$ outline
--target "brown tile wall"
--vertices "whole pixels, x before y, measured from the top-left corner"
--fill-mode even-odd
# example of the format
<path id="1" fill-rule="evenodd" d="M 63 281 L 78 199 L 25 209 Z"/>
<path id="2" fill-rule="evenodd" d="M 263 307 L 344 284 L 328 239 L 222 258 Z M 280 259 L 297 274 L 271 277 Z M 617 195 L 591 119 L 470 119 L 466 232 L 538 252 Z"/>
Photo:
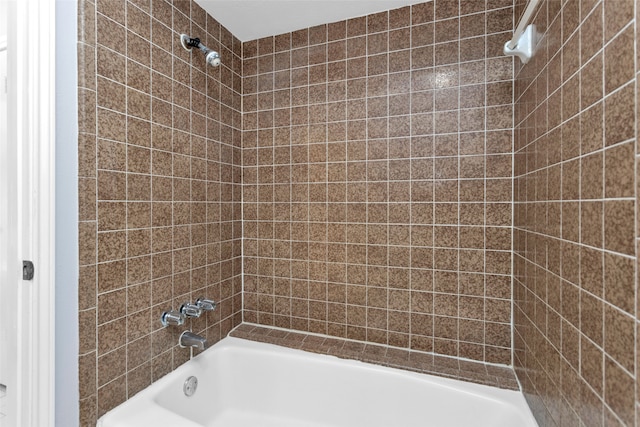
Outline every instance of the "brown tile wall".
<path id="1" fill-rule="evenodd" d="M 544 0 L 534 21 L 544 36 L 533 62 L 517 70 L 515 82 L 515 142 L 512 148 L 512 61 L 500 53 L 524 4 L 505 0 L 469 1 L 440 0 L 242 44 L 192 1 L 83 0 L 79 2 L 80 375 L 81 425 L 95 425 L 96 418 L 188 359 L 191 354 L 176 347 L 178 330 L 160 328 L 159 313 L 204 295 L 221 302 L 218 310 L 187 326 L 215 342 L 241 321 L 241 240 L 244 236 L 244 321 L 503 364 L 511 362 L 511 283 L 512 151 L 514 212 L 514 362 L 529 403 L 541 425 L 636 425 L 637 272 L 636 183 L 637 82 L 636 21 L 633 0 Z M 177 36 L 183 32 L 198 36 L 223 55 L 223 66 L 214 70 L 181 48 Z"/>
<path id="2" fill-rule="evenodd" d="M 189 328 L 215 342 L 241 321 L 241 43 L 192 1 L 136 0 L 80 0 L 79 5 L 79 126 L 80 332 L 80 425 L 95 426 L 96 418 L 189 359 L 190 351 L 177 347 L 178 333 Z M 180 328 L 161 328 L 160 313 L 203 295 L 219 302 L 218 310 Z M 219 69 L 206 66 L 202 54 L 186 52 L 179 43 L 179 33 L 200 37 L 208 46 L 220 52 L 224 63 Z"/>
<path id="3" fill-rule="evenodd" d="M 636 23 L 633 0 L 544 0 L 533 22 L 544 36 L 532 61 L 517 72 L 515 83 L 514 242 L 514 270 L 515 366 L 530 405 L 541 426 L 565 426 L 638 425 L 636 372 L 637 324 L 636 281 L 637 259 L 636 142 L 637 78 Z"/>
<path id="4" fill-rule="evenodd" d="M 513 0 L 464 1 L 440 0 L 243 43 L 243 131 L 244 321 L 490 362 L 511 363 L 512 117 L 512 60 L 500 52 L 513 27 Z"/>

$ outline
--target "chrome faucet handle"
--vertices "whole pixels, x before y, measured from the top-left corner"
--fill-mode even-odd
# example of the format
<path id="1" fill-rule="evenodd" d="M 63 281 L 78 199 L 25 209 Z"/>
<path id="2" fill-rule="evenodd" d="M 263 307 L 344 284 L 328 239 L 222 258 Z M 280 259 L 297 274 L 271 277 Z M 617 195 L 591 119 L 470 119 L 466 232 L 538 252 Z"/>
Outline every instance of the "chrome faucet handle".
<path id="1" fill-rule="evenodd" d="M 205 311 L 212 311 L 216 309 L 217 305 L 215 301 L 203 298 L 198 298 L 196 301 L 197 306 L 201 309 Z"/>
<path id="2" fill-rule="evenodd" d="M 164 327 L 172 325 L 177 326 L 183 325 L 185 321 L 185 317 L 181 312 L 173 311 L 164 312 L 161 316 L 161 322 Z"/>
<path id="3" fill-rule="evenodd" d="M 182 314 L 188 317 L 192 317 L 197 318 L 201 316 L 202 314 L 202 310 L 198 305 L 189 303 L 186 303 L 181 306 L 180 311 Z"/>

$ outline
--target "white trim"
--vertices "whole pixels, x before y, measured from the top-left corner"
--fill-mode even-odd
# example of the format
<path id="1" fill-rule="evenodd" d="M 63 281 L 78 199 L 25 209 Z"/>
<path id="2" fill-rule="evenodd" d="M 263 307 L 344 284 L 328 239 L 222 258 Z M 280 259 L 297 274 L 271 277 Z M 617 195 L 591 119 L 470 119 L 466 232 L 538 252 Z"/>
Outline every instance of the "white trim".
<path id="1" fill-rule="evenodd" d="M 8 149 L 14 157 L 7 160 L 15 162 L 16 181 L 9 184 L 16 201 L 15 206 L 10 206 L 9 223 L 15 230 L 12 234 L 7 255 L 9 287 L 15 289 L 14 309 L 11 315 L 15 323 L 12 339 L 6 344 L 16 352 L 15 366 L 7 385 L 8 410 L 7 421 L 10 425 L 41 427 L 53 426 L 54 412 L 54 240 L 55 209 L 55 37 L 55 4 L 47 0 L 22 0 L 8 2 L 8 118 L 9 136 Z M 22 259 L 32 260 L 37 268 L 33 281 L 21 281 Z"/>

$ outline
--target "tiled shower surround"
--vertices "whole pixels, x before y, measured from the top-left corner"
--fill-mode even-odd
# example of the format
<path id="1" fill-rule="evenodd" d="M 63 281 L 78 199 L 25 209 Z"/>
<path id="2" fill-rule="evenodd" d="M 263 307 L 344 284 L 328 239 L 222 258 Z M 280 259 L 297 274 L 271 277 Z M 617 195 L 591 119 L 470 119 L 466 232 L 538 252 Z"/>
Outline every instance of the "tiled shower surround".
<path id="1" fill-rule="evenodd" d="M 191 0 L 79 0 L 80 384 L 80 425 L 94 426 L 96 418 L 189 359 L 190 352 L 177 347 L 179 328 L 160 328 L 159 314 L 203 295 L 220 302 L 218 310 L 186 326 L 215 342 L 244 321 L 234 334 L 295 347 L 490 383 L 513 385 L 511 377 L 485 361 L 513 366 L 540 426 L 637 425 L 637 335 L 636 250 L 638 244 L 636 186 L 636 9 L 633 0 L 543 0 L 534 21 L 543 37 L 538 54 L 525 66 L 501 53 L 525 4 L 519 0 L 440 0 L 242 43 Z M 179 33 L 191 34 L 221 53 L 223 66 L 214 69 L 179 46 Z"/>
<path id="2" fill-rule="evenodd" d="M 202 296 L 219 301 L 218 310 L 184 325 L 214 342 L 241 322 L 241 43 L 191 1 L 166 1 L 84 0 L 79 2 L 79 86 L 80 134 L 79 142 L 80 238 L 80 416 L 82 425 L 95 425 L 96 418 L 190 358 L 190 350 L 177 347 L 179 328 L 161 328 L 160 313 Z M 180 32 L 199 37 L 226 60 L 220 68 L 205 67 L 203 55 L 186 52 L 179 43 Z"/>
<path id="3" fill-rule="evenodd" d="M 511 360 L 512 59 L 501 55 L 502 44 L 513 27 L 512 1 L 431 2 L 243 43 L 243 131 L 244 321 L 509 365 Z"/>
<path id="4" fill-rule="evenodd" d="M 515 83 L 515 154 L 514 271 L 515 367 L 527 398 L 541 426 L 563 426 L 638 425 L 636 345 L 637 312 L 636 259 L 636 181 L 635 177 L 637 88 L 637 53 L 634 48 L 637 35 L 633 1 L 569 1 L 544 1 L 533 21 L 544 36 L 535 58 L 517 72 Z"/>

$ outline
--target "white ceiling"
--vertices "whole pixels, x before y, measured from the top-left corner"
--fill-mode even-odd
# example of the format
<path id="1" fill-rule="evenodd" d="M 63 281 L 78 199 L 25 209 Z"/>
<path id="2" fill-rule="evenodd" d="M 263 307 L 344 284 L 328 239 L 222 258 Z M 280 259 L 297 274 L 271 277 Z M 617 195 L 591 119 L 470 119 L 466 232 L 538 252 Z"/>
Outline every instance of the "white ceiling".
<path id="1" fill-rule="evenodd" d="M 330 23 L 423 2 L 426 0 L 194 0 L 241 41 L 255 40 L 263 37 L 281 34 L 321 24 Z"/>

